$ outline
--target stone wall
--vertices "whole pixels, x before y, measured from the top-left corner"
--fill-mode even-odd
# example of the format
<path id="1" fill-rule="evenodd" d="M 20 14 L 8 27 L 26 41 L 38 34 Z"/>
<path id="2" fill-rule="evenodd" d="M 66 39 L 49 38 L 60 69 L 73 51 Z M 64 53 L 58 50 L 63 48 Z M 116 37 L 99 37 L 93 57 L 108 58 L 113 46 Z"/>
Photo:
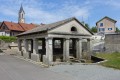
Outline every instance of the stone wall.
<path id="1" fill-rule="evenodd" d="M 105 37 L 105 52 L 109 53 L 116 52 L 120 52 L 120 34 L 107 34 Z"/>

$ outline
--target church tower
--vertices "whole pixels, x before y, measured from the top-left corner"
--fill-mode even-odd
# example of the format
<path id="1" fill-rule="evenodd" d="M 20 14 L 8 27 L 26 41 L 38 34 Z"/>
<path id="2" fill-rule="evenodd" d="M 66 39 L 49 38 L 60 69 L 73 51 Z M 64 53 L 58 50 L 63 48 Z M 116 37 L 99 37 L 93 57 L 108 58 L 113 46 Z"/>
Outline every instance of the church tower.
<path id="1" fill-rule="evenodd" d="M 19 15 L 18 22 L 21 23 L 25 23 L 25 13 L 23 9 L 22 4 L 21 5 L 18 15 Z"/>

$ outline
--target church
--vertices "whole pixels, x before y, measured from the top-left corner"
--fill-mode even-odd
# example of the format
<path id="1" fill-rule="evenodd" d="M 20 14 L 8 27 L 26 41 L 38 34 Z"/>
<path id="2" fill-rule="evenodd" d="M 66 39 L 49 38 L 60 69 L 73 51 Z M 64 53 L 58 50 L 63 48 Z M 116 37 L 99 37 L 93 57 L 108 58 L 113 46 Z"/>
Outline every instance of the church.
<path id="1" fill-rule="evenodd" d="M 11 21 L 12 22 L 6 21 L 4 21 L 0 23 L 0 35 L 3 36 L 15 36 L 21 33 L 32 29 L 36 27 L 36 25 L 31 23 L 32 24 L 29 24 L 25 23 L 25 12 L 22 6 L 23 5 L 21 5 L 18 15 L 18 23 L 13 22 Z"/>

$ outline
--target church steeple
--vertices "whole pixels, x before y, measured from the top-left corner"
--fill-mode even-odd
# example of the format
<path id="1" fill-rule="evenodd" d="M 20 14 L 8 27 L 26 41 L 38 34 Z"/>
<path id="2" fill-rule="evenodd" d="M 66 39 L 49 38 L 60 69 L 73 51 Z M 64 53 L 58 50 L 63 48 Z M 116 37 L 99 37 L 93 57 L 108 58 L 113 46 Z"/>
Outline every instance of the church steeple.
<path id="1" fill-rule="evenodd" d="M 22 3 L 18 14 L 19 15 L 18 22 L 21 23 L 25 23 L 25 14 L 24 10 L 22 6 Z"/>

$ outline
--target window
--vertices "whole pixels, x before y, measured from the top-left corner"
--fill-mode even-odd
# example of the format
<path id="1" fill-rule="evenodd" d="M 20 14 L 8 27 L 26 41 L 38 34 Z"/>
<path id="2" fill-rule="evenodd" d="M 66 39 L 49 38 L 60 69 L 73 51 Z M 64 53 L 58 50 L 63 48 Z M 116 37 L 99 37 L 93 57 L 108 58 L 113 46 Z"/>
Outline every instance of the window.
<path id="1" fill-rule="evenodd" d="M 76 27 L 72 27 L 71 30 L 73 32 L 77 32 L 77 31 Z"/>
<path id="2" fill-rule="evenodd" d="M 105 30 L 105 28 L 99 28 L 100 33 L 101 32 L 104 32 Z"/>
<path id="3" fill-rule="evenodd" d="M 112 30 L 112 28 L 108 28 L 108 30 Z"/>
<path id="4" fill-rule="evenodd" d="M 103 27 L 103 23 L 100 23 L 100 27 Z"/>

